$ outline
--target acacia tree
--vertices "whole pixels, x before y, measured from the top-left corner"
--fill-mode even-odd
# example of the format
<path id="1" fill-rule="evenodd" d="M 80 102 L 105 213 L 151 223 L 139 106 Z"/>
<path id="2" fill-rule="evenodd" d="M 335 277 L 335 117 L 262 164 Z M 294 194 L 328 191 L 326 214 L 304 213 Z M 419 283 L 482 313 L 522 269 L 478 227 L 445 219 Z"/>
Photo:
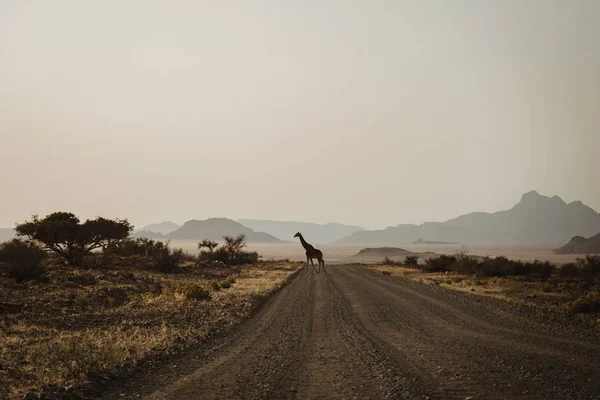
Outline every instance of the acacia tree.
<path id="1" fill-rule="evenodd" d="M 100 217 L 80 223 L 79 218 L 72 213 L 64 212 L 55 212 L 42 219 L 34 215 L 31 220 L 18 225 L 15 229 L 19 236 L 25 236 L 42 244 L 44 248 L 62 257 L 72 266 L 80 264 L 84 256 L 96 249 L 102 248 L 105 255 L 109 248 L 111 248 L 127 238 L 134 227 L 126 220 L 112 220 Z"/>
<path id="2" fill-rule="evenodd" d="M 200 250 L 205 247 L 208 248 L 209 252 L 212 253 L 213 253 L 214 249 L 218 246 L 218 242 L 206 239 L 204 239 L 204 240 L 198 243 L 198 249 Z"/>
<path id="3" fill-rule="evenodd" d="M 246 245 L 246 238 L 244 234 L 241 234 L 235 237 L 228 236 L 224 236 L 223 238 L 225 242 L 224 247 L 230 258 L 230 264 L 234 264 L 235 257 Z"/>

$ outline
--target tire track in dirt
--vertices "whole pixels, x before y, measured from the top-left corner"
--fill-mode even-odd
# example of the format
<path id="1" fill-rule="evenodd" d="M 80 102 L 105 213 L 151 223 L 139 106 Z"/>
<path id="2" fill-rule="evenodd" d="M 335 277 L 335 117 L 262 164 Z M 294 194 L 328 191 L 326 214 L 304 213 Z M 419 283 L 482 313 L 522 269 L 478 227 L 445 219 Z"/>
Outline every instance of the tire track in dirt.
<path id="1" fill-rule="evenodd" d="M 347 288 L 346 294 L 354 300 L 353 309 L 370 334 L 389 345 L 391 353 L 403 360 L 408 359 L 424 368 L 437 388 L 436 397 L 455 398 L 478 396 L 485 398 L 555 398 L 560 392 L 560 398 L 588 398 L 585 394 L 594 393 L 593 399 L 600 395 L 600 389 L 596 377 L 600 369 L 600 345 L 596 342 L 577 341 L 571 338 L 556 337 L 545 334 L 545 326 L 529 321 L 524 328 L 512 326 L 512 318 L 505 318 L 495 315 L 496 321 L 490 323 L 488 313 L 474 301 L 473 308 L 465 307 L 456 310 L 452 301 L 455 293 L 419 285 L 414 286 L 403 280 L 392 279 L 352 265 L 336 274 L 340 286 Z M 579 380 L 578 386 L 573 383 L 574 379 Z"/>

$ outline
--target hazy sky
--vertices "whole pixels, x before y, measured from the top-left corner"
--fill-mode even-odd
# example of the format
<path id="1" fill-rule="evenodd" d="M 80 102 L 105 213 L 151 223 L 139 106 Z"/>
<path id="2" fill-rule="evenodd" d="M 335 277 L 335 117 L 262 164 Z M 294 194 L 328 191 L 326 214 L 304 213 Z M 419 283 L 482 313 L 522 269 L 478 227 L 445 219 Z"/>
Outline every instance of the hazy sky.
<path id="1" fill-rule="evenodd" d="M 600 212 L 600 0 L 408 1 L 148 1 L 57 1 L 0 0 L 0 226 L 10 227 L 36 213 L 42 215 L 58 210 L 75 212 L 83 218 L 96 216 L 127 217 L 137 226 L 169 219 L 178 222 L 215 216 L 351 223 L 376 228 L 407 222 L 448 219 L 468 211 L 494 211 L 511 207 L 524 192 L 534 189 L 545 195 L 559 195 L 566 201 L 581 200 Z"/>

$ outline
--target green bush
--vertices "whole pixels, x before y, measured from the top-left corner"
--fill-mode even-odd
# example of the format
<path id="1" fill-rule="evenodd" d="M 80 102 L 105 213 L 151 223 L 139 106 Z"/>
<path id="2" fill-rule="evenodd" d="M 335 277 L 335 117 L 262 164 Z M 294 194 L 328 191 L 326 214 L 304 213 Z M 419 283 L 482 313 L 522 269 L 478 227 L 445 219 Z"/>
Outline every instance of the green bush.
<path id="1" fill-rule="evenodd" d="M 24 241 L 20 239 L 14 239 L 0 244 L 0 263 L 5 264 L 9 277 L 14 278 L 19 283 L 29 280 L 37 280 L 41 279 L 45 272 L 45 268 L 43 262 L 47 257 L 47 252 L 40 247 L 35 242 L 29 241 Z"/>

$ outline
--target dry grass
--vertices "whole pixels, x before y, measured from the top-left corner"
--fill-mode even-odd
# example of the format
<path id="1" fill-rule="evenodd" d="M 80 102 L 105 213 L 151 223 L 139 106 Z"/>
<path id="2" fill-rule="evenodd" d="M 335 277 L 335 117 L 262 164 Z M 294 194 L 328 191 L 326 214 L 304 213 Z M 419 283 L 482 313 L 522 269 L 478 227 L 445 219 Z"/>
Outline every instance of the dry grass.
<path id="1" fill-rule="evenodd" d="M 575 281 L 555 276 L 545 281 L 516 276 L 504 277 L 480 277 L 449 272 L 443 273 L 426 273 L 418 269 L 404 266 L 384 265 L 369 265 L 373 269 L 379 271 L 385 275 L 400 276 L 425 284 L 440 286 L 481 296 L 490 297 L 558 312 L 578 312 L 597 313 L 600 308 L 600 285 L 581 281 Z M 595 319 L 600 327 L 600 319 L 598 315 L 591 315 L 590 319 Z"/>
<path id="2" fill-rule="evenodd" d="M 189 268 L 180 274 L 167 274 L 114 267 L 108 270 L 93 270 L 58 268 L 50 271 L 48 283 L 29 282 L 18 285 L 11 279 L 0 276 L 0 398 L 21 398 L 30 391 L 37 392 L 44 386 L 68 386 L 90 378 L 115 375 L 123 365 L 132 365 L 153 355 L 177 351 L 206 339 L 214 329 L 236 323 L 248 316 L 253 308 L 267 295 L 282 285 L 297 268 L 299 264 L 270 262 L 247 268 L 214 270 Z"/>

